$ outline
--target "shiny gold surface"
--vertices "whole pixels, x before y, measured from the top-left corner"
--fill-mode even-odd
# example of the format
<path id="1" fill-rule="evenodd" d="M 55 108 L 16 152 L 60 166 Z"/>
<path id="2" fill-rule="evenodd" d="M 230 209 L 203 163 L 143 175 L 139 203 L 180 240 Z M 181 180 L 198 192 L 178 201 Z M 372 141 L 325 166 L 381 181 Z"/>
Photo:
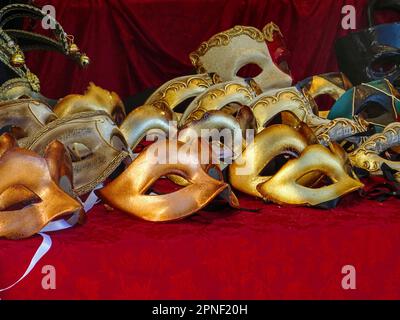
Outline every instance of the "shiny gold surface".
<path id="1" fill-rule="evenodd" d="M 133 110 L 126 118 L 120 127 L 121 131 L 127 142 L 129 147 L 133 150 L 151 130 L 160 130 L 163 134 L 165 138 L 169 134 L 171 123 L 169 122 L 173 121 L 173 113 L 167 108 L 163 109 L 152 105 L 143 105 Z"/>
<path id="2" fill-rule="evenodd" d="M 8 149 L 0 156 L 0 237 L 4 237 L 14 239 L 26 238 L 38 232 L 51 221 L 61 217 L 79 212 L 82 218 L 83 214 L 81 204 L 63 191 L 52 178 L 49 169 L 46 159 L 40 157 L 34 152 L 14 147 L 12 148 L 4 146 L 4 142 L 11 137 L 2 137 L 0 140 L 0 150 Z"/>
<path id="3" fill-rule="evenodd" d="M 60 99 L 56 106 L 54 107 L 53 111 L 60 118 L 83 112 L 96 111 L 105 111 L 111 116 L 117 125 L 121 124 L 126 115 L 125 106 L 117 93 L 108 91 L 97 86 L 93 83 L 90 83 L 87 89 L 83 95 L 76 94 L 72 94 Z"/>
<path id="4" fill-rule="evenodd" d="M 211 202 L 216 196 L 229 187 L 226 183 L 212 178 L 203 170 L 199 162 L 199 155 L 187 152 L 184 143 L 167 140 L 160 140 L 144 150 L 121 175 L 108 185 L 96 193 L 106 202 L 113 207 L 145 220 L 157 222 L 181 219 L 195 213 Z M 162 195 L 146 195 L 146 193 L 159 178 L 169 174 L 179 175 L 189 181 L 189 185 L 173 193 Z M 158 153 L 167 155 L 165 163 L 159 163 Z M 173 164 L 169 163 L 174 156 L 172 152 L 177 152 L 177 163 Z"/>
<path id="5" fill-rule="evenodd" d="M 267 128 L 263 129 L 260 133 L 256 135 L 254 141 L 244 150 L 242 154 L 229 168 L 229 179 L 232 186 L 236 189 L 250 195 L 261 198 L 262 194 L 257 190 L 257 186 L 272 178 L 269 176 L 259 176 L 263 169 L 277 156 L 284 153 L 289 153 L 297 155 L 301 153 L 309 144 L 306 137 L 295 129 L 286 125 L 280 124 L 278 125 L 272 125 Z"/>
<path id="6" fill-rule="evenodd" d="M 363 187 L 362 183 L 350 177 L 346 172 L 343 167 L 342 159 L 337 155 L 321 145 L 311 145 L 306 148 L 298 159 L 289 160 L 273 177 L 264 183 L 259 184 L 257 189 L 263 196 L 265 200 L 285 205 L 306 205 L 315 206 L 338 198 Z M 332 184 L 316 188 L 312 188 L 302 185 L 297 181 L 304 176 L 313 172 L 318 172 L 327 176 L 332 180 Z"/>

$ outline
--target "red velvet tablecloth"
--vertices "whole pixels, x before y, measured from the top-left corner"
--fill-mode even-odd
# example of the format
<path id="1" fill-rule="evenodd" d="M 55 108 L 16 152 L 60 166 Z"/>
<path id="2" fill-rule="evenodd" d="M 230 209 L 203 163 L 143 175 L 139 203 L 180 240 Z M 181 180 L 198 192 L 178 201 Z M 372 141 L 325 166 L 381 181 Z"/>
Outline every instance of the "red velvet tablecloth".
<path id="1" fill-rule="evenodd" d="M 400 299 L 399 255 L 400 231 L 399 200 L 393 199 L 380 203 L 361 199 L 356 193 L 344 198 L 337 208 L 325 211 L 308 208 L 288 208 L 271 205 L 239 194 L 241 206 L 247 208 L 261 208 L 260 212 L 231 211 L 204 212 L 179 222 L 158 224 L 144 222 L 117 211 L 107 211 L 101 203 L 89 212 L 86 224 L 50 235 L 54 243 L 51 250 L 28 276 L 14 288 L 0 294 L 1 299 L 356 299 Z M 291 66 L 296 79 L 318 73 L 337 70 L 332 45 L 336 37 L 347 32 L 341 29 L 341 9 L 344 4 L 353 4 L 357 7 L 358 27 L 365 26 L 363 7 L 366 1 L 322 0 L 242 1 L 220 0 L 172 0 L 76 1 L 46 0 L 35 3 L 53 3 L 57 9 L 57 19 L 63 23 L 67 32 L 75 34 L 77 43 L 92 57 L 92 66 L 86 71 L 80 71 L 69 62 L 50 54 L 32 56 L 30 62 L 41 78 L 44 93 L 54 97 L 82 90 L 91 79 L 103 87 L 115 90 L 124 96 L 161 83 L 175 76 L 189 73 L 191 69 L 187 56 L 199 43 L 215 33 L 240 23 L 261 27 L 272 20 L 280 25 L 292 52 Z M 41 240 L 39 236 L 19 241 L 0 240 L 0 288 L 6 287 L 21 277 Z M 356 290 L 342 289 L 342 267 L 350 264 L 356 269 Z M 55 266 L 56 290 L 42 289 L 42 268 L 47 265 Z"/>

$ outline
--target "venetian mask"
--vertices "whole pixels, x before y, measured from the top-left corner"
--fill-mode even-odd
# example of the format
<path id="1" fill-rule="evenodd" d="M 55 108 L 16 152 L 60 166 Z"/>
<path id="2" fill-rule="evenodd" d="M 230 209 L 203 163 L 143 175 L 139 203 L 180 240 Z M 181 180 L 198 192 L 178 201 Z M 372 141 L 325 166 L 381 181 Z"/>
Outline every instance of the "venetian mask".
<path id="1" fill-rule="evenodd" d="M 230 190 L 229 185 L 220 180 L 212 178 L 202 167 L 198 152 L 188 152 L 187 145 L 178 141 L 164 139 L 156 142 L 145 149 L 122 174 L 104 188 L 96 192 L 100 198 L 113 207 L 145 220 L 157 222 L 170 221 L 184 218 L 197 212 L 210 203 L 213 199 L 226 190 Z M 188 181 L 188 185 L 174 192 L 161 195 L 152 195 L 146 194 L 154 183 L 163 176 L 172 175 L 177 175 Z M 238 206 L 238 202 L 233 193 L 229 191 L 232 206 Z"/>
<path id="2" fill-rule="evenodd" d="M 256 28 L 247 26 L 238 26 L 215 35 L 207 41 L 203 42 L 197 50 L 189 55 L 192 63 L 200 73 L 209 72 L 215 72 L 220 76 L 222 81 L 231 81 L 249 77 L 253 78 L 263 91 L 271 89 L 288 87 L 293 83 L 287 63 L 288 53 L 282 34 L 278 26 L 271 22 L 264 27 L 262 31 Z M 260 74 L 254 74 L 241 76 L 241 70 L 253 65 L 257 66 L 257 71 L 261 70 Z"/>
<path id="3" fill-rule="evenodd" d="M 47 145 L 52 141 L 58 140 L 64 144 L 71 155 L 74 175 L 74 191 L 77 195 L 81 195 L 91 191 L 113 173 L 124 160 L 129 161 L 130 152 L 124 137 L 120 130 L 114 123 L 107 113 L 101 111 L 85 112 L 62 118 L 52 122 L 37 132 L 29 140 L 25 147 L 42 155 Z"/>

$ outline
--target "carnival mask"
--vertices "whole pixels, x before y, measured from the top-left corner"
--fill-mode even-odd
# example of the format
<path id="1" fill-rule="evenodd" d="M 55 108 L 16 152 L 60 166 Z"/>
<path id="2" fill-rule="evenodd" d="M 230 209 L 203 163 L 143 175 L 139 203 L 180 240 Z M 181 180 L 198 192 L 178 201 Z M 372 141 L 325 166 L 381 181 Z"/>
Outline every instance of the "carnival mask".
<path id="1" fill-rule="evenodd" d="M 69 116 L 77 113 L 102 110 L 109 114 L 117 125 L 120 125 L 124 119 L 126 115 L 124 104 L 116 92 L 110 92 L 97 86 L 93 83 L 91 83 L 83 95 L 73 94 L 60 99 L 53 110 L 60 118 Z"/>
<path id="2" fill-rule="evenodd" d="M 23 146 L 28 138 L 34 135 L 38 131 L 42 129 L 49 123 L 58 117 L 52 112 L 48 106 L 43 103 L 36 100 L 28 99 L 20 99 L 16 100 L 12 100 L 7 102 L 0 102 L 0 132 L 9 132 L 18 140 L 20 145 Z"/>
<path id="3" fill-rule="evenodd" d="M 225 190 L 229 189 L 229 185 L 208 175 L 201 166 L 198 153 L 194 152 L 188 152 L 187 145 L 175 140 L 160 140 L 146 148 L 119 177 L 102 189 L 96 192 L 102 200 L 111 206 L 148 221 L 160 222 L 181 219 L 193 214 L 208 205 L 214 198 Z M 171 174 L 179 175 L 189 182 L 189 185 L 169 194 L 159 195 L 151 195 L 145 194 L 159 178 Z M 237 206 L 238 202 L 234 194 L 230 192 L 230 199 L 232 204 Z"/>
<path id="4" fill-rule="evenodd" d="M 246 66 L 257 65 L 262 71 L 257 75 L 245 75 L 243 78 L 252 77 L 263 91 L 275 88 L 282 88 L 290 86 L 292 81 L 287 63 L 288 51 L 285 45 L 283 37 L 278 26 L 271 22 L 264 27 L 262 31 L 253 27 L 245 26 L 238 26 L 215 35 L 207 41 L 202 43 L 196 51 L 190 54 L 190 58 L 193 65 L 199 73 L 214 72 L 220 76 L 222 81 L 240 80 L 241 76 L 241 69 L 248 67 Z"/>
<path id="5" fill-rule="evenodd" d="M 397 121 L 398 113 L 400 109 L 400 93 L 391 84 L 388 80 L 384 79 L 369 83 L 364 83 L 353 88 L 346 92 L 333 106 L 328 116 L 328 119 L 343 118 L 351 118 L 356 115 L 360 116 L 368 122 L 374 125 L 377 132 L 379 132 L 390 123 Z"/>
<path id="6" fill-rule="evenodd" d="M 317 206 L 337 199 L 347 194 L 363 187 L 362 183 L 350 177 L 343 166 L 343 159 L 338 155 L 321 145 L 312 145 L 305 148 L 299 158 L 290 160 L 270 179 L 264 183 L 258 185 L 257 189 L 263 196 L 264 200 L 286 205 L 302 205 Z M 321 186 L 313 187 L 302 184 L 299 180 L 306 175 L 317 173 L 325 175 L 329 178 L 331 183 L 324 184 Z"/>
<path id="7" fill-rule="evenodd" d="M 222 108 L 231 103 L 238 103 L 244 105 L 250 105 L 252 100 L 259 92 L 257 86 L 253 80 L 248 80 L 246 81 L 234 81 L 217 84 L 211 87 L 192 101 L 183 114 L 180 122 L 180 126 L 187 124 L 194 120 L 198 120 L 203 116 L 205 112 L 222 109 Z"/>
<path id="8" fill-rule="evenodd" d="M 107 113 L 101 111 L 85 112 L 62 118 L 52 122 L 40 130 L 27 142 L 26 147 L 42 155 L 46 147 L 51 141 L 58 140 L 64 144 L 70 153 L 73 162 L 74 184 L 74 190 L 77 195 L 81 195 L 91 191 L 99 184 L 103 182 L 108 176 L 112 174 L 125 159 L 129 160 L 129 149 L 123 136 L 119 129 L 113 122 Z"/>
<path id="9" fill-rule="evenodd" d="M 398 121 L 387 126 L 383 131 L 372 136 L 349 156 L 351 162 L 353 166 L 366 170 L 373 175 L 382 175 L 383 173 L 381 169 L 383 164 L 387 165 L 392 169 L 400 172 L 400 162 L 396 161 L 392 158 L 393 152 L 397 154 L 394 149 L 399 149 L 400 143 L 400 124 Z"/>
<path id="10" fill-rule="evenodd" d="M 229 168 L 229 178 L 230 182 L 235 189 L 250 195 L 257 197 L 263 197 L 257 189 L 257 186 L 268 181 L 278 168 L 280 162 L 284 161 L 291 157 L 297 157 L 310 143 L 314 142 L 311 136 L 304 135 L 303 132 L 299 132 L 300 128 L 296 129 L 284 124 L 276 124 L 262 130 L 247 147 L 235 162 Z"/>
<path id="11" fill-rule="evenodd" d="M 392 9 L 399 10 L 400 5 L 398 1 L 388 0 L 382 0 L 378 1 L 370 1 L 368 10 L 369 22 L 369 28 L 358 32 L 352 33 L 342 38 L 338 39 L 335 45 L 336 54 L 341 72 L 345 73 L 353 84 L 357 85 L 385 78 L 398 87 L 400 83 L 398 83 L 400 75 L 400 41 L 398 35 L 400 31 L 400 23 L 395 23 L 378 25 L 374 26 L 373 17 L 376 9 Z"/>
<path id="12" fill-rule="evenodd" d="M 15 239 L 26 238 L 39 232 L 50 222 L 69 215 L 78 214 L 82 222 L 83 212 L 81 204 L 62 190 L 58 184 L 71 178 L 71 168 L 68 164 L 68 158 L 65 150 L 59 142 L 55 141 L 45 150 L 45 159 L 31 151 L 18 148 L 10 135 L 2 135 L 0 141 L 0 237 Z"/>

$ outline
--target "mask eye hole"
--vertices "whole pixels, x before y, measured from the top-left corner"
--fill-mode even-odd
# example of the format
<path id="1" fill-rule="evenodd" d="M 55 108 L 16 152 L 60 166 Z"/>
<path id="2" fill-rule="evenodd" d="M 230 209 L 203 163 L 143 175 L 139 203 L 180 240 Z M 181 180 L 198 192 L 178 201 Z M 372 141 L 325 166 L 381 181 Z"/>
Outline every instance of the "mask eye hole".
<path id="1" fill-rule="evenodd" d="M 333 184 L 337 182 L 332 179 L 332 178 L 320 171 L 314 171 L 307 173 L 296 180 L 296 183 L 304 187 L 315 189 L 326 187 Z"/>
<path id="2" fill-rule="evenodd" d="M 85 145 L 81 143 L 72 143 L 74 144 L 70 145 L 67 147 L 71 157 L 73 163 L 76 162 L 82 161 L 88 158 L 93 154 L 91 150 Z"/>
<path id="3" fill-rule="evenodd" d="M 114 111 L 112 113 L 112 118 L 117 125 L 120 126 L 124 120 L 125 116 L 121 107 L 116 107 Z"/>
<path id="4" fill-rule="evenodd" d="M 318 106 L 318 110 L 322 111 L 326 111 L 331 110 L 336 101 L 333 97 L 328 94 L 323 94 L 315 97 L 314 100 L 317 106 Z"/>
<path id="5" fill-rule="evenodd" d="M 28 136 L 28 135 L 24 129 L 20 127 L 9 125 L 1 128 L 0 129 L 0 135 L 7 133 L 11 134 L 14 138 L 18 140 L 24 138 Z"/>
<path id="6" fill-rule="evenodd" d="M 398 65 L 398 58 L 396 55 L 390 54 L 386 54 L 377 58 L 371 63 L 369 68 L 373 75 L 373 76 L 377 77 L 381 77 L 392 73 L 397 69 Z"/>
<path id="7" fill-rule="evenodd" d="M 278 172 L 289 160 L 298 158 L 298 156 L 299 156 L 297 152 L 293 150 L 285 150 L 285 151 L 278 155 L 273 158 L 264 168 L 260 173 L 259 176 L 268 177 L 272 176 Z"/>
<path id="8" fill-rule="evenodd" d="M 21 185 L 17 185 L 8 188 L 0 194 L 0 211 L 15 211 L 20 210 L 29 206 L 42 202 L 41 198 L 33 192 L 27 188 Z"/>
<path id="9" fill-rule="evenodd" d="M 196 97 L 195 95 L 194 97 L 190 97 L 181 102 L 174 107 L 174 112 L 179 113 L 184 113 L 187 108 L 192 102 Z"/>
<path id="10" fill-rule="evenodd" d="M 392 110 L 387 110 L 383 105 L 378 102 L 374 101 L 369 101 L 365 103 L 365 105 L 361 107 L 361 111 L 359 113 L 363 118 L 368 120 L 371 121 L 379 123 L 386 123 L 388 124 L 395 121 L 394 115 Z"/>
<path id="11" fill-rule="evenodd" d="M 236 74 L 239 77 L 247 79 L 248 78 L 254 78 L 261 74 L 263 70 L 262 69 L 259 65 L 252 63 L 248 64 L 247 64 L 240 68 Z"/>

